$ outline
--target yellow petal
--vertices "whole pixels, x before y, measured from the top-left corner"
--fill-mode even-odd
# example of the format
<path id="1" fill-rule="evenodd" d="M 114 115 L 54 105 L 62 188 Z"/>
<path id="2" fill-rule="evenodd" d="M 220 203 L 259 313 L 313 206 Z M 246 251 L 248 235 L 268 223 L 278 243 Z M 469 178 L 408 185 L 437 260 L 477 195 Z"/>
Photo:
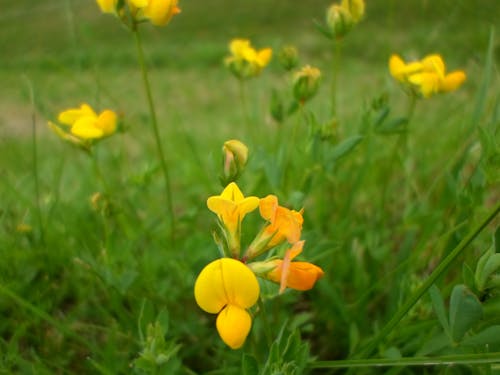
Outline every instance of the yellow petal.
<path id="1" fill-rule="evenodd" d="M 431 72 L 437 73 L 439 77 L 443 77 L 445 73 L 445 64 L 441 56 L 437 54 L 432 54 L 434 55 L 429 55 L 424 58 L 421 62 L 423 66 L 423 71 L 428 72 L 433 73 Z"/>
<path id="2" fill-rule="evenodd" d="M 98 128 L 102 130 L 104 136 L 107 136 L 112 134 L 116 131 L 117 123 L 117 117 L 115 113 L 113 111 L 109 110 L 104 110 L 99 116 L 96 121 L 96 124 L 95 124 Z"/>
<path id="3" fill-rule="evenodd" d="M 466 75 L 465 72 L 461 71 L 455 71 L 445 76 L 442 82 L 441 81 L 440 89 L 444 92 L 454 91 L 460 87 L 466 79 Z"/>
<path id="4" fill-rule="evenodd" d="M 85 117 L 80 117 L 74 124 L 71 129 L 71 133 L 76 136 L 83 139 L 97 139 L 103 137 L 104 134 L 102 129 L 98 128 L 96 125 L 96 118 L 89 116 Z"/>
<path id="5" fill-rule="evenodd" d="M 434 94 L 439 93 L 439 77 L 437 73 L 427 73 L 426 72 L 422 73 L 416 74 L 409 77 L 409 82 L 417 86 L 423 97 L 427 98 Z"/>
<path id="6" fill-rule="evenodd" d="M 278 200 L 276 196 L 272 195 L 269 195 L 264 198 L 260 199 L 259 206 L 260 213 L 262 217 L 266 220 L 271 221 L 272 219 L 275 215 L 276 210 L 278 206 Z"/>
<path id="7" fill-rule="evenodd" d="M 270 48 L 266 48 L 261 50 L 257 53 L 257 63 L 260 67 L 264 67 L 270 62 L 272 55 L 272 49 Z"/>
<path id="8" fill-rule="evenodd" d="M 89 105 L 84 103 L 78 108 L 69 109 L 60 113 L 58 117 L 58 121 L 62 124 L 71 126 L 80 118 L 86 116 L 92 116 L 97 117 L 97 116 L 93 109 Z"/>
<path id="9" fill-rule="evenodd" d="M 180 9 L 177 6 L 177 0 L 150 0 L 148 5 L 143 8 L 143 16 L 149 19 L 153 25 L 160 26 L 164 26 L 169 22 L 173 15 L 179 13 Z"/>
<path id="10" fill-rule="evenodd" d="M 230 304 L 243 308 L 248 308 L 254 305 L 258 298 L 260 291 L 258 282 L 253 272 L 244 264 L 237 260 L 229 258 L 221 258 L 210 263 L 201 271 L 195 283 L 195 299 L 200 308 L 210 313 L 218 313 L 225 305 Z"/>
<path id="11" fill-rule="evenodd" d="M 236 183 L 232 182 L 228 184 L 221 194 L 220 197 L 227 200 L 232 201 L 236 203 L 237 203 L 245 198 L 244 197 L 240 189 L 239 188 Z"/>
<path id="12" fill-rule="evenodd" d="M 243 345 L 250 330 L 251 326 L 251 318 L 249 314 L 246 310 L 234 305 L 228 305 L 218 315 L 216 322 L 217 329 L 222 340 L 233 349 L 238 349 Z"/>
<path id="13" fill-rule="evenodd" d="M 229 48 L 232 55 L 242 58 L 244 51 L 250 48 L 250 41 L 245 39 L 233 39 L 230 43 Z"/>
<path id="14" fill-rule="evenodd" d="M 130 4 L 138 8 L 142 8 L 147 6 L 151 0 L 128 0 Z"/>
<path id="15" fill-rule="evenodd" d="M 98 5 L 103 13 L 115 13 L 118 0 L 96 0 Z"/>
<path id="16" fill-rule="evenodd" d="M 404 62 L 399 55 L 394 54 L 390 56 L 389 63 L 389 70 L 391 75 L 396 79 L 400 81 L 404 81 L 404 76 L 402 72 L 405 67 L 405 63 Z"/>

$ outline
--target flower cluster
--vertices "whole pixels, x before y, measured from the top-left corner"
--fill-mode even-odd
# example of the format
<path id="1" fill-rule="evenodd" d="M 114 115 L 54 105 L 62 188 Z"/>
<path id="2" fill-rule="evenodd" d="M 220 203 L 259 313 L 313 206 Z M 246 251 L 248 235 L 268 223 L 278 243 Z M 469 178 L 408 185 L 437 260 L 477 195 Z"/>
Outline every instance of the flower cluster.
<path id="1" fill-rule="evenodd" d="M 302 251 L 305 241 L 300 240 L 303 221 L 302 213 L 279 205 L 277 196 L 270 195 L 260 199 L 254 196 L 245 197 L 237 185 L 232 181 L 220 195 L 209 197 L 207 201 L 208 208 L 217 215 L 223 235 L 218 239 L 218 243 L 225 257 L 211 263 L 202 270 L 195 283 L 195 299 L 201 308 L 210 313 L 218 314 L 216 327 L 222 340 L 234 350 L 243 345 L 251 326 L 251 319 L 247 310 L 255 304 L 259 295 L 259 285 L 255 276 L 280 284 L 280 294 L 288 287 L 297 290 L 310 290 L 323 275 L 323 270 L 310 262 L 293 261 Z M 244 217 L 258 208 L 266 223 L 243 253 L 241 250 L 241 230 Z M 254 261 L 257 257 L 268 251 L 275 249 L 278 255 L 280 247 L 285 249 L 283 257 L 273 256 L 261 261 Z"/>
<path id="2" fill-rule="evenodd" d="M 341 4 L 332 4 L 328 9 L 326 15 L 326 22 L 329 34 L 333 37 L 337 38 L 341 38 L 347 34 L 363 17 L 365 12 L 365 5 L 364 0 L 342 0 Z"/>
<path id="3" fill-rule="evenodd" d="M 226 57 L 225 64 L 235 76 L 241 79 L 245 79 L 259 75 L 262 70 L 270 61 L 272 56 L 272 52 L 271 48 L 266 48 L 256 51 L 251 45 L 250 41 L 245 39 L 234 39 L 229 43 L 230 56 Z"/>
<path id="4" fill-rule="evenodd" d="M 398 55 L 394 54 L 389 58 L 389 69 L 392 76 L 406 87 L 412 92 L 426 98 L 438 93 L 444 93 L 456 90 L 462 85 L 466 78 L 465 72 L 461 70 L 454 71 L 450 73 L 446 73 L 446 67 L 444 61 L 440 55 L 436 54 L 429 55 L 418 61 L 407 63 Z"/>
<path id="5" fill-rule="evenodd" d="M 78 108 L 71 108 L 59 113 L 58 118 L 58 125 L 50 121 L 47 123 L 53 131 L 63 139 L 77 145 L 88 149 L 95 141 L 112 135 L 117 130 L 117 116 L 115 112 L 107 109 L 98 114 L 87 104 L 85 103 Z"/>
<path id="6" fill-rule="evenodd" d="M 128 20 L 131 18 L 134 23 L 139 22 L 148 21 L 157 26 L 163 26 L 167 24 L 175 14 L 179 14 L 178 0 L 128 0 L 124 1 L 114 0 L 96 0 L 98 5 L 103 13 L 109 13 L 118 16 L 124 23 L 129 24 Z"/>

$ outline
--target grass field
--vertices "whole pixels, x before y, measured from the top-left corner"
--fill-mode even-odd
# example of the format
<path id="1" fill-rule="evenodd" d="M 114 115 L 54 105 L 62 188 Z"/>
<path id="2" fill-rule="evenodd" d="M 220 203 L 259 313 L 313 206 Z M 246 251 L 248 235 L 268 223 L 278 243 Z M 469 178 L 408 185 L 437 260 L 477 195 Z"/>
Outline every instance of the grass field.
<path id="1" fill-rule="evenodd" d="M 500 111 L 498 1 L 367 0 L 365 16 L 341 42 L 329 40 L 318 29 L 332 0 L 226 2 L 179 1 L 181 12 L 164 28 L 141 23 L 140 29 L 160 136 L 156 139 L 132 33 L 113 16 L 101 13 L 94 0 L 3 0 L 0 39 L 0 147 L 0 374 L 120 374 L 125 373 L 202 374 L 500 374 L 500 236 L 498 215 L 500 192 Z M 222 146 L 229 139 L 241 139 L 249 148 L 249 160 L 237 183 L 245 196 L 277 195 L 280 205 L 303 213 L 302 239 L 306 241 L 299 259 L 316 264 L 325 272 L 311 290 L 278 292 L 278 285 L 259 278 L 260 301 L 249 310 L 253 325 L 242 349 L 232 350 L 218 336 L 215 316 L 200 309 L 192 292 L 198 275 L 207 264 L 221 256 L 213 235 L 218 232 L 217 216 L 207 208 L 207 198 L 221 194 Z M 396 52 L 409 62 L 437 52 L 445 59 L 448 71 L 464 70 L 468 78 L 458 90 L 414 101 L 388 72 L 389 57 Z M 99 110 L 110 108 L 120 116 L 119 131 L 85 152 L 57 137 L 47 126 L 62 111 L 85 102 Z M 290 77 L 276 58 L 284 45 L 294 45 L 299 51 L 300 65 L 311 64 L 322 71 L 318 93 L 280 124 L 269 112 L 274 91 L 282 100 L 292 100 Z M 240 83 L 223 64 L 232 38 L 249 38 L 257 48 L 272 47 L 274 57 L 259 76 Z M 247 246 L 264 224 L 256 209 L 242 224 L 242 243 Z M 164 152 L 169 184 L 158 151 L 158 138 Z M 283 256 L 285 244 L 267 254 Z M 332 92 L 335 92 L 336 112 L 332 114 Z"/>

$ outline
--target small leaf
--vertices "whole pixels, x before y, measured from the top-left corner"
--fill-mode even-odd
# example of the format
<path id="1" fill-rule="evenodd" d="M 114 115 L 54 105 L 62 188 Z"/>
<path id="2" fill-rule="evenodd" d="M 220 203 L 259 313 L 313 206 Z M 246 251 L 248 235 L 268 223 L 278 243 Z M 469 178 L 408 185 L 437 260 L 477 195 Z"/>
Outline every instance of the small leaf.
<path id="1" fill-rule="evenodd" d="M 481 319 L 483 315 L 482 305 L 476 296 L 464 285 L 460 284 L 455 286 L 452 292 L 450 302 L 449 320 L 452 338 L 455 342 L 459 342 L 467 331 Z"/>
<path id="2" fill-rule="evenodd" d="M 462 275 L 465 285 L 466 285 L 470 288 L 471 288 L 475 289 L 475 285 L 474 272 L 468 264 L 464 262 L 462 268 Z"/>
<path id="3" fill-rule="evenodd" d="M 383 107 L 377 111 L 376 115 L 373 121 L 373 127 L 376 128 L 382 125 L 385 120 L 387 117 L 390 111 L 389 107 L 385 106 Z"/>
<path id="4" fill-rule="evenodd" d="M 433 307 L 435 313 L 436 313 L 437 317 L 447 336 L 451 338 L 450 328 L 449 323 L 446 316 L 446 311 L 444 301 L 440 292 L 437 286 L 434 283 L 429 290 L 429 293 Z"/>
<path id="5" fill-rule="evenodd" d="M 325 36 L 330 39 L 333 39 L 333 35 L 327 27 L 318 21 L 314 19 L 313 21 L 314 25 L 319 32 Z"/>
<path id="6" fill-rule="evenodd" d="M 329 162 L 333 162 L 345 156 L 350 152 L 360 143 L 364 136 L 359 135 L 355 135 L 346 139 L 334 147 L 331 152 Z"/>
<path id="7" fill-rule="evenodd" d="M 392 134 L 401 133 L 407 131 L 408 118 L 404 117 L 399 117 L 380 126 L 376 128 L 376 132 L 383 134 Z"/>
<path id="8" fill-rule="evenodd" d="M 477 334 L 470 337 L 465 338 L 461 343 L 463 345 L 470 346 L 481 345 L 485 345 L 500 344 L 500 325 L 495 325 L 487 328 Z"/>

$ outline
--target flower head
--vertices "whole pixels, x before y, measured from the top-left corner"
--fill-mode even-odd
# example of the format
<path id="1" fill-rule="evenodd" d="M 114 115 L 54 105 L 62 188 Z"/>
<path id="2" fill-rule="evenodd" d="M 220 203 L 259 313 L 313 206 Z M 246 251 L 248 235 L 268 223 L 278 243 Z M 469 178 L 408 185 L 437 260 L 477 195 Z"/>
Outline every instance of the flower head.
<path id="1" fill-rule="evenodd" d="M 444 61 L 440 55 L 436 54 L 428 55 L 421 60 L 409 63 L 405 63 L 399 56 L 394 54 L 389 58 L 389 70 L 392 76 L 407 87 L 413 92 L 426 98 L 438 93 L 444 93 L 456 90 L 462 85 L 466 78 L 466 73 L 460 70 L 449 73 L 446 73 L 446 67 Z"/>
<path id="2" fill-rule="evenodd" d="M 365 5 L 364 0 L 342 0 L 341 5 L 341 6 L 349 12 L 351 16 L 354 23 L 358 23 L 363 17 L 365 12 Z"/>
<path id="3" fill-rule="evenodd" d="M 127 0 L 123 1 L 115 0 L 96 0 L 99 7 L 103 13 L 111 13 L 119 16 L 119 17 L 125 24 L 129 25 L 129 13 L 132 18 L 133 23 L 145 21 L 149 21 L 156 26 L 163 26 L 169 23 L 172 17 L 181 11 L 178 5 L 178 0 Z"/>
<path id="4" fill-rule="evenodd" d="M 253 272 L 244 264 L 237 260 L 229 258 L 221 258 L 210 263 L 201 271 L 195 283 L 194 293 L 196 301 L 200 308 L 209 313 L 218 314 L 216 325 L 220 336 L 227 345 L 234 349 L 238 349 L 243 345 L 251 327 L 251 317 L 247 310 L 256 303 L 260 292 L 259 284 Z"/>
<path id="5" fill-rule="evenodd" d="M 90 146 L 93 141 L 107 137 L 111 135 L 116 131 L 117 125 L 117 117 L 116 113 L 108 109 L 103 111 L 98 115 L 89 105 L 84 103 L 78 108 L 72 108 L 59 113 L 57 126 L 54 122 L 49 122 L 49 127 L 53 130 L 62 138 L 78 145 L 86 147 Z"/>
<path id="6" fill-rule="evenodd" d="M 221 195 L 209 197 L 207 201 L 207 205 L 210 210 L 218 215 L 219 219 L 224 227 L 227 241 L 231 254 L 236 257 L 239 255 L 240 245 L 240 226 L 243 219 L 246 214 L 256 209 L 259 204 L 259 198 L 252 196 L 245 198 L 235 182 L 231 182 L 223 191 Z"/>
<path id="7" fill-rule="evenodd" d="M 272 52 L 271 48 L 266 48 L 259 50 L 255 50 L 251 45 L 249 40 L 243 39 L 234 39 L 229 43 L 230 56 L 226 57 L 225 62 L 226 66 L 239 78 L 243 79 L 255 76 L 257 76 L 270 61 L 272 56 Z"/>
<path id="8" fill-rule="evenodd" d="M 309 262 L 292 262 L 293 259 L 302 252 L 303 246 L 305 241 L 297 241 L 291 248 L 287 250 L 283 259 L 276 259 L 265 262 L 275 266 L 265 277 L 272 281 L 280 284 L 280 293 L 282 293 L 287 287 L 302 291 L 312 289 L 315 284 L 324 274 L 323 270 L 319 267 Z"/>
<path id="9" fill-rule="evenodd" d="M 302 213 L 285 207 L 279 206 L 277 197 L 273 195 L 268 195 L 267 197 L 260 199 L 259 206 L 260 213 L 262 217 L 269 222 L 251 243 L 245 254 L 245 259 L 253 259 L 266 251 L 287 241 L 291 244 L 293 244 L 300 240 L 303 221 Z"/>

